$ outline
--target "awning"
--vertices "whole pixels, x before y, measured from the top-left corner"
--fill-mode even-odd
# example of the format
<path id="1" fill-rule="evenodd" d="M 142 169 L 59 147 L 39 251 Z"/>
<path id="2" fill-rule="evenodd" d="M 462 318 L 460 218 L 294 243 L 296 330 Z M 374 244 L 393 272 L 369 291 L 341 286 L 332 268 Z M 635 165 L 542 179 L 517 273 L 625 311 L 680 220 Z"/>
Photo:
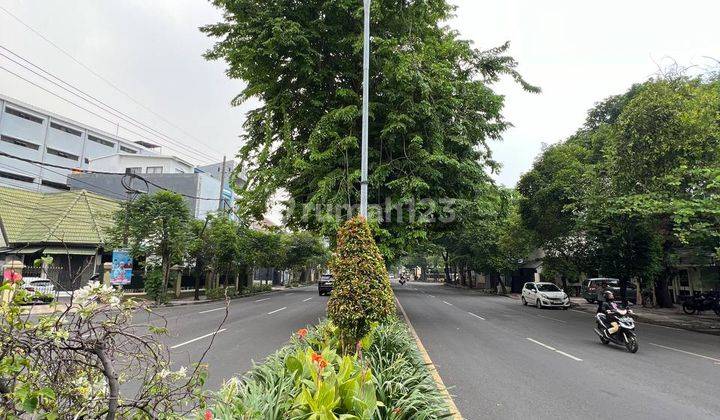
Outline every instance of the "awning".
<path id="1" fill-rule="evenodd" d="M 69 248 L 61 247 L 46 247 L 42 254 L 53 255 L 84 255 L 91 256 L 97 254 L 97 249 L 93 248 L 79 248 L 67 247 Z"/>

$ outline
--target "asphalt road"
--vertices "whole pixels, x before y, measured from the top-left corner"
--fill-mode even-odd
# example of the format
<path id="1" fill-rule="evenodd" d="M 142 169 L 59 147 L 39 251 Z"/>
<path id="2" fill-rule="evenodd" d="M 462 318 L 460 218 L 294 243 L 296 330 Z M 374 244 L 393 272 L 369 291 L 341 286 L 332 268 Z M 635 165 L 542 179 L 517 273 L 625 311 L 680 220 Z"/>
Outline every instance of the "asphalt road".
<path id="1" fill-rule="evenodd" d="M 593 315 L 581 312 L 525 307 L 518 301 L 505 297 L 487 296 L 437 285 L 412 283 L 395 287 L 395 292 L 464 418 L 471 419 L 571 418 L 594 419 L 716 419 L 720 418 L 720 337 L 646 324 L 637 324 L 640 351 L 633 355 L 619 347 L 602 345 L 593 330 Z"/>
<path id="2" fill-rule="evenodd" d="M 254 362 L 260 362 L 287 342 L 293 333 L 300 328 L 317 323 L 319 319 L 324 318 L 327 298 L 318 296 L 316 285 L 232 300 L 229 305 L 227 319 L 221 324 L 225 315 L 224 303 L 218 302 L 161 309 L 157 311 L 167 319 L 170 335 L 162 340 L 170 349 L 170 354 L 176 369 L 182 366 L 189 366 L 200 358 L 214 339 L 203 362 L 209 364 L 207 389 L 216 389 L 225 380 L 245 373 L 252 368 Z"/>

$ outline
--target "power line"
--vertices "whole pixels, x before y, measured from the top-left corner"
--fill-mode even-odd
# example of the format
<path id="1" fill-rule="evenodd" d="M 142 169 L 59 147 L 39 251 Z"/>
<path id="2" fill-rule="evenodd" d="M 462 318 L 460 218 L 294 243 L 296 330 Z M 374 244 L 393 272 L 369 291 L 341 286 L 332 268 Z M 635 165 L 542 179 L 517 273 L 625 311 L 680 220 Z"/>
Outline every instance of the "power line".
<path id="1" fill-rule="evenodd" d="M 111 124 L 115 124 L 115 121 L 109 119 L 103 116 L 56 93 L 24 77 L 5 67 L 0 65 L 0 69 L 1 69 L 26 82 L 58 98 L 103 120 Z M 134 134 L 141 138 L 151 142 L 156 140 L 149 139 L 140 133 L 126 128 L 123 129 Z M 187 157 L 194 158 L 192 153 L 180 151 L 170 146 L 166 146 L 170 149 L 177 151 Z"/>
<path id="2" fill-rule="evenodd" d="M 185 130 L 154 111 L 134 98 L 107 79 L 79 60 L 67 51 L 58 45 L 15 15 L 6 8 L 0 5 L 0 9 L 10 16 L 15 20 L 32 32 L 76 63 L 104 82 L 118 92 L 136 104 L 171 126 L 177 129 L 187 136 L 201 143 L 202 141 Z M 216 153 L 222 154 L 215 149 Z"/>
<path id="3" fill-rule="evenodd" d="M 64 169 L 76 172 L 94 174 L 100 174 L 120 176 L 131 176 L 154 186 L 159 189 L 177 194 L 189 198 L 198 200 L 217 201 L 221 199 L 217 198 L 201 197 L 180 193 L 149 180 L 135 173 L 120 173 L 88 170 L 84 169 L 67 167 L 33 160 L 13 155 L 0 151 L 0 156 L 2 156 L 22 161 L 33 164 L 52 167 L 60 169 Z M 225 188 L 221 184 L 220 188 Z"/>
<path id="4" fill-rule="evenodd" d="M 180 147 L 184 147 L 194 152 L 207 157 L 216 162 L 217 158 L 201 150 L 174 140 L 167 135 L 109 105 L 97 98 L 66 81 L 34 63 L 28 59 L 1 45 L 0 48 L 6 51 L 35 68 L 48 75 L 65 85 L 77 91 L 77 93 L 65 87 L 45 76 L 28 67 L 22 63 L 0 52 L 0 55 L 11 61 L 17 65 L 25 69 L 71 94 L 134 126 Z"/>
<path id="5" fill-rule="evenodd" d="M 97 185 L 78 179 L 72 178 L 77 182 L 90 186 L 99 190 L 103 190 L 112 195 L 119 197 L 117 200 L 124 200 L 127 198 L 122 194 L 117 192 L 101 186 Z M 25 174 L 33 177 L 42 176 L 13 166 L 6 163 L 0 163 L 0 165 L 5 167 Z M 48 168 L 44 168 L 40 165 L 32 163 L 36 166 L 48 171 L 62 176 L 67 178 L 67 175 L 57 171 Z M 33 181 L 27 181 L 41 186 L 52 187 L 38 182 L 33 179 Z M 110 201 L 112 200 L 103 197 L 99 198 Z"/>

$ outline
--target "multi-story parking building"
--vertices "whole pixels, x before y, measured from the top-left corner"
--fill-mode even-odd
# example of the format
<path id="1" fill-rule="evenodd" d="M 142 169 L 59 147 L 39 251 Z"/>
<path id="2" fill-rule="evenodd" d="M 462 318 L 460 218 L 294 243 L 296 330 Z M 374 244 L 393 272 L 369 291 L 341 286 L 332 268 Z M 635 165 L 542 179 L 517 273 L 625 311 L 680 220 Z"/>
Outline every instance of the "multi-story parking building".
<path id="1" fill-rule="evenodd" d="M 144 142 L 133 142 L 71 120 L 7 97 L 0 95 L 0 151 L 11 155 L 62 167 L 87 169 L 91 159 L 118 153 L 144 155 L 156 155 L 158 146 Z M 70 170 L 25 162 L 0 155 L 0 184 L 25 189 L 46 192 L 68 190 L 67 179 Z"/>

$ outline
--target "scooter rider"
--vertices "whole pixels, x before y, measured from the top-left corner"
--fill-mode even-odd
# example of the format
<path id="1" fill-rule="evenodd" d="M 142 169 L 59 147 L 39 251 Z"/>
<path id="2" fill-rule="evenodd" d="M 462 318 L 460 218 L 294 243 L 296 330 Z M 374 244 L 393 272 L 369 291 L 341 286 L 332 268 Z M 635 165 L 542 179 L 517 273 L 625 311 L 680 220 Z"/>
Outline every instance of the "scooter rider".
<path id="1" fill-rule="evenodd" d="M 603 293 L 604 300 L 599 302 L 597 312 L 605 315 L 610 323 L 611 327 L 604 331 L 607 336 L 614 334 L 619 330 L 619 325 L 614 316 L 613 315 L 615 312 L 615 307 L 613 304 L 614 298 L 614 294 L 608 290 Z"/>

